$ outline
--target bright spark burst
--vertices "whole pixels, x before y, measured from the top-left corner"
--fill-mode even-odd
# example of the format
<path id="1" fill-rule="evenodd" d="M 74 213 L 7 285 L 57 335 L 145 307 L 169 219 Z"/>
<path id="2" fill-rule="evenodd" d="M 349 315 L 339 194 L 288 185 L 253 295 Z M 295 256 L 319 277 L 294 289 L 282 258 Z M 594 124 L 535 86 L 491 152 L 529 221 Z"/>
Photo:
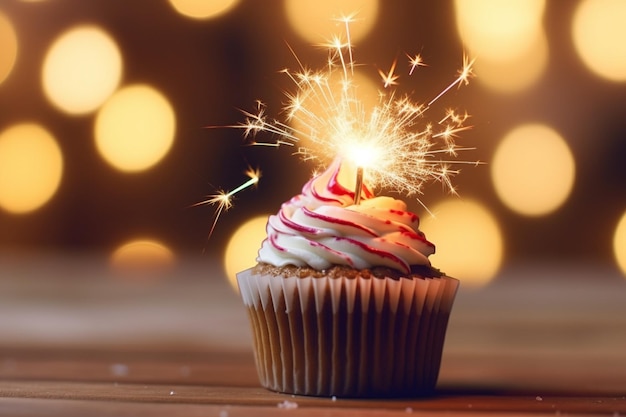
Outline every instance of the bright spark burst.
<path id="1" fill-rule="evenodd" d="M 287 100 L 283 110 L 286 115 L 285 121 L 267 118 L 265 105 L 259 101 L 255 112 L 243 112 L 246 117 L 245 122 L 230 127 L 244 129 L 244 134 L 255 145 L 269 146 L 296 145 L 297 153 L 305 159 L 314 159 L 324 163 L 338 156 L 364 170 L 365 183 L 374 188 L 386 188 L 409 196 L 420 194 L 425 183 L 431 181 L 441 182 L 450 192 L 455 193 L 450 177 L 459 172 L 451 166 L 461 164 L 477 164 L 477 162 L 456 160 L 457 152 L 472 149 L 457 146 L 454 141 L 459 133 L 470 128 L 465 123 L 469 115 L 449 109 L 441 120 L 435 124 L 423 122 L 424 113 L 438 100 L 452 88 L 467 84 L 472 74 L 473 61 L 464 55 L 463 65 L 455 79 L 430 101 L 425 104 L 416 103 L 407 95 L 400 96 L 395 90 L 380 92 L 378 103 L 369 111 L 358 96 L 353 71 L 354 63 L 348 25 L 354 16 L 345 17 L 346 39 L 336 36 L 324 45 L 329 52 L 327 69 L 315 71 L 305 67 L 294 53 L 299 69 L 295 71 L 288 69 L 281 71 L 294 83 L 295 90 L 285 93 Z M 396 60 L 388 72 L 378 70 L 385 88 L 397 85 Z M 420 55 L 407 55 L 411 75 L 417 67 L 425 66 Z M 256 141 L 259 133 L 268 133 L 272 138 L 271 142 Z M 358 160 L 358 155 L 366 154 L 368 160 Z"/>
<path id="2" fill-rule="evenodd" d="M 296 152 L 306 160 L 318 160 L 321 166 L 338 157 L 355 167 L 357 172 L 356 185 L 365 182 L 370 189 L 383 188 L 411 196 L 422 193 L 423 186 L 430 181 L 440 182 L 452 193 L 456 193 L 450 178 L 459 172 L 451 166 L 461 164 L 480 164 L 476 161 L 464 161 L 456 159 L 458 152 L 473 149 L 456 145 L 455 140 L 461 132 L 470 129 L 465 124 L 470 115 L 449 108 L 437 123 L 425 123 L 421 120 L 432 105 L 455 86 L 466 85 L 472 76 L 473 61 L 466 56 L 456 78 L 425 105 L 413 101 L 409 95 L 398 95 L 396 91 L 379 92 L 378 103 L 370 110 L 358 96 L 354 75 L 355 64 L 349 27 L 355 15 L 348 15 L 338 20 L 345 25 L 345 39 L 337 35 L 323 45 L 329 52 L 326 69 L 317 71 L 305 67 L 292 49 L 293 54 L 299 66 L 298 70 L 285 69 L 281 71 L 294 85 L 294 91 L 285 93 L 287 101 L 282 110 L 286 116 L 284 120 L 267 118 L 265 105 L 257 99 L 256 111 L 241 111 L 246 118 L 244 123 L 225 127 L 242 129 L 252 145 L 276 147 L 285 145 L 296 147 Z M 232 199 L 235 194 L 258 183 L 261 173 L 257 170 L 248 169 L 246 173 L 250 179 L 230 192 L 218 192 L 199 204 L 217 205 L 209 236 L 211 236 L 222 213 L 232 207 Z M 388 72 L 378 70 L 385 89 L 399 85 L 395 59 Z M 408 75 L 412 75 L 416 68 L 426 66 L 420 54 L 407 55 L 409 66 Z M 273 141 L 265 142 L 254 139 L 261 133 L 269 134 Z M 355 190 L 355 201 L 361 194 Z M 419 198 L 416 199 L 428 211 Z"/>
<path id="3" fill-rule="evenodd" d="M 256 185 L 259 181 L 262 173 L 257 169 L 253 169 L 249 167 L 245 173 L 249 178 L 248 180 L 231 191 L 228 192 L 221 190 L 215 194 L 211 195 L 205 200 L 195 204 L 195 206 L 202 205 L 216 205 L 217 207 L 214 215 L 214 219 L 209 233 L 209 237 L 212 235 L 218 221 L 223 211 L 226 211 L 232 207 L 233 203 L 232 201 L 234 196 L 238 193 L 248 188 Z"/>

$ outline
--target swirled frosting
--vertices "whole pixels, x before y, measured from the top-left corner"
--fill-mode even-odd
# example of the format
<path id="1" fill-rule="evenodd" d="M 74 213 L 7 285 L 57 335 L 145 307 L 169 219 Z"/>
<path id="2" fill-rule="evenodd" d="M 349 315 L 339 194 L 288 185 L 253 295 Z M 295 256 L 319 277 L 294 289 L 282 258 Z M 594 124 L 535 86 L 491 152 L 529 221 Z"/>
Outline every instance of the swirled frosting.
<path id="1" fill-rule="evenodd" d="M 344 265 L 357 269 L 364 269 L 379 266 L 386 266 L 409 274 L 413 265 L 431 265 L 427 257 L 435 252 L 435 246 L 429 242 L 418 228 L 419 220 L 417 215 L 408 211 L 405 202 L 389 197 L 373 195 L 367 188 L 363 186 L 362 198 L 359 205 L 354 205 L 354 192 L 340 183 L 340 178 L 346 177 L 340 160 L 335 160 L 326 171 L 308 181 L 304 186 L 301 194 L 282 204 L 278 213 L 270 216 L 266 227 L 267 235 L 258 254 L 257 261 L 280 267 L 285 265 L 308 266 L 318 270 L 326 269 L 334 265 Z"/>

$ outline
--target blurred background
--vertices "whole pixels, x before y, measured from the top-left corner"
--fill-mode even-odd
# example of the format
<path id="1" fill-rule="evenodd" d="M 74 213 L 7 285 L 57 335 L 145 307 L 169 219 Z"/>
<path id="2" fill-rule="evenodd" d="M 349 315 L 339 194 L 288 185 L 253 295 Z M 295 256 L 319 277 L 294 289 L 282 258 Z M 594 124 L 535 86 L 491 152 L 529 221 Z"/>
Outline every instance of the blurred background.
<path id="1" fill-rule="evenodd" d="M 206 129 L 243 122 L 240 109 L 254 110 L 258 99 L 266 103 L 269 115 L 279 117 L 290 85 L 281 68 L 299 69 L 297 59 L 314 69 L 324 67 L 328 54 L 319 45 L 344 29 L 335 19 L 358 11 L 351 27 L 355 61 L 363 78 L 382 90 L 379 68 L 386 71 L 397 58 L 398 90 L 412 94 L 415 101 L 427 102 L 455 79 L 465 52 L 476 59 L 475 76 L 467 87 L 452 90 L 427 113 L 424 123 L 438 121 L 448 107 L 469 112 L 471 129 L 456 140 L 459 145 L 477 148 L 459 155 L 463 159 L 484 161 L 485 165 L 464 167 L 454 180 L 459 196 L 451 196 L 438 184 L 429 185 L 420 199 L 436 217 L 431 217 L 415 199 L 408 203 L 422 218 L 422 229 L 438 247 L 432 263 L 450 274 L 480 285 L 497 277 L 504 267 L 523 264 L 597 265 L 626 277 L 626 24 L 626 2 L 619 0 L 584 0 L 553 2 L 538 0 L 380 1 L 135 0 L 124 2 L 104 0 L 0 0 L 0 257 L 21 254 L 103 255 L 113 268 L 166 268 L 187 256 L 226 260 L 227 275 L 254 263 L 267 216 L 300 190 L 315 167 L 293 155 L 293 148 L 245 147 L 241 129 Z M 231 190 L 247 180 L 245 170 L 250 166 L 262 170 L 260 183 L 237 194 L 232 208 L 221 216 L 210 239 L 216 206 L 196 205 L 220 190 Z M 425 64 L 410 76 L 407 55 L 421 54 Z"/>

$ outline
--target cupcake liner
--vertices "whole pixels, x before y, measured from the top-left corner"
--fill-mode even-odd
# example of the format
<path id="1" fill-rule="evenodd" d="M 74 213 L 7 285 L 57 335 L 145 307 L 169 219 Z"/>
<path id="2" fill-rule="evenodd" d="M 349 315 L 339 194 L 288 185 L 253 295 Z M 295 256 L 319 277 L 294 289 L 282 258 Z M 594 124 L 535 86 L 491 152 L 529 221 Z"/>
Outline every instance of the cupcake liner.
<path id="1" fill-rule="evenodd" d="M 433 390 L 438 376 L 447 323 L 459 281 L 450 277 L 422 278 L 346 278 L 280 276 L 255 274 L 250 269 L 237 274 L 241 296 L 248 312 L 253 333 L 255 359 L 261 384 L 270 390 L 301 395 L 354 397 L 415 396 L 427 394 Z"/>

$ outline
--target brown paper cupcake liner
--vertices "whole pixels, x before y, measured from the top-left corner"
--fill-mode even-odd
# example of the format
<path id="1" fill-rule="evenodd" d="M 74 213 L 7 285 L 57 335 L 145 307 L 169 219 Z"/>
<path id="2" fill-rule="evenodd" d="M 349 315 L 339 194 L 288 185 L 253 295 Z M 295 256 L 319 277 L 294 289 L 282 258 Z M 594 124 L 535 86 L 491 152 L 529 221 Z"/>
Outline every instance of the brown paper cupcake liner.
<path id="1" fill-rule="evenodd" d="M 426 395 L 434 389 L 438 376 L 447 323 L 459 281 L 450 277 L 422 278 L 367 278 L 289 277 L 254 274 L 249 269 L 237 275 L 241 295 L 248 312 L 253 333 L 255 359 L 261 384 L 270 390 L 301 395 L 350 397 L 400 397 Z"/>

